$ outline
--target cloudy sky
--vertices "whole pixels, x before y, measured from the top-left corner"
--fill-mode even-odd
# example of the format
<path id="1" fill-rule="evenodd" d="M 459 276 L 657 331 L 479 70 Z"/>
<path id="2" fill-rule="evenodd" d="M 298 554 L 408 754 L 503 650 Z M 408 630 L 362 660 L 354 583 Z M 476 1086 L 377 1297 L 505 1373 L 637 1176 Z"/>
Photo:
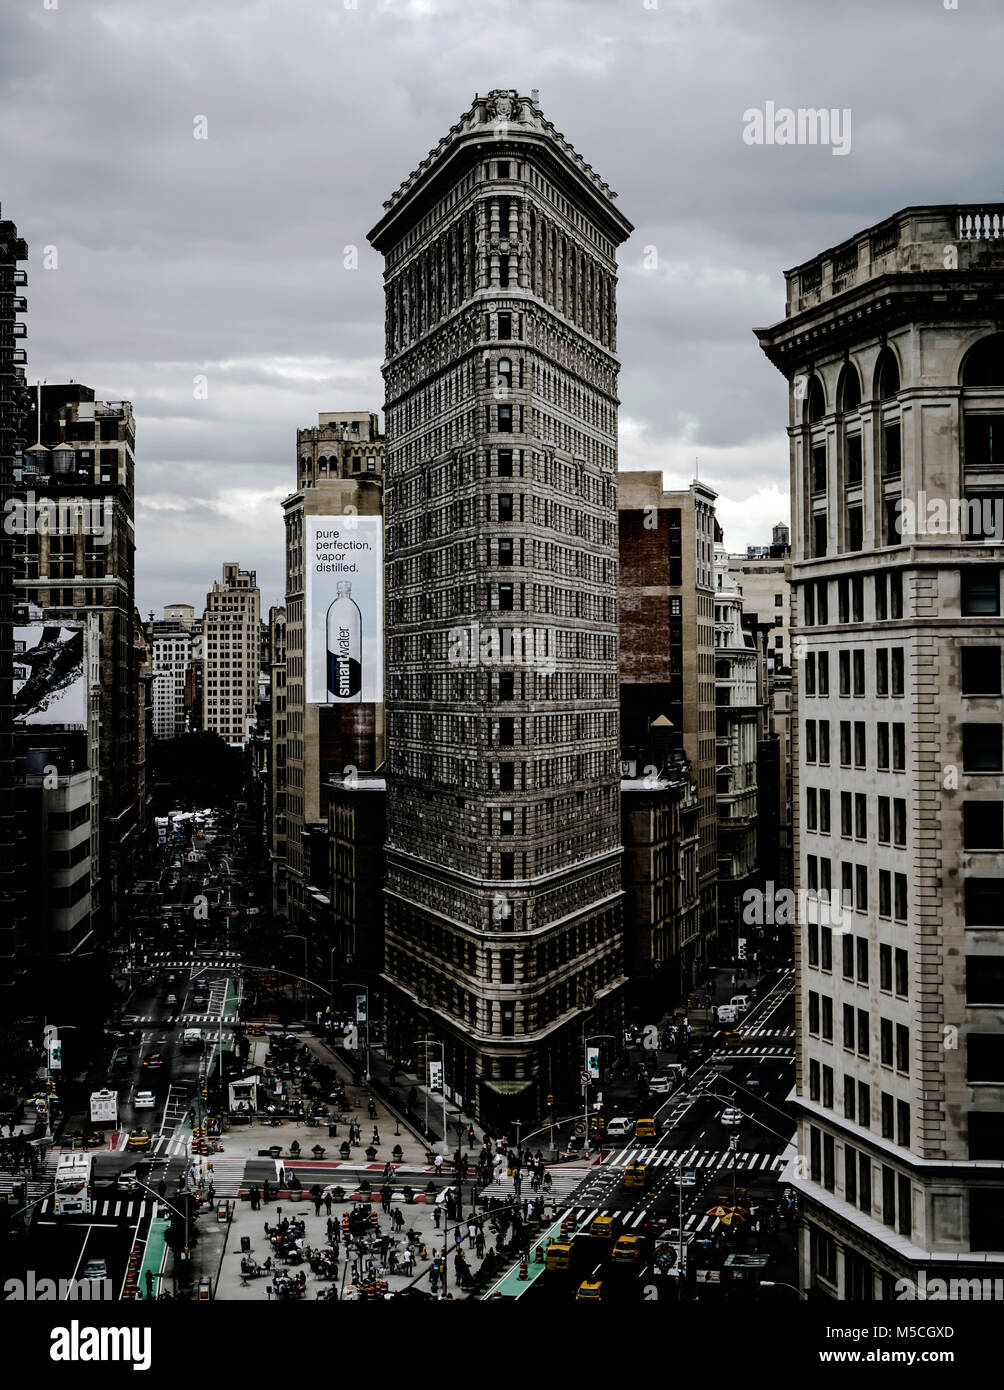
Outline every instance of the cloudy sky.
<path id="1" fill-rule="evenodd" d="M 674 485 L 699 475 L 717 489 L 729 549 L 763 542 L 788 508 L 785 383 L 760 355 L 751 331 L 784 315 L 783 271 L 906 205 L 1004 200 L 999 104 L 1004 5 L 992 0 L 779 0 L 19 0 L 0 15 L 0 201 L 29 243 L 29 377 L 87 382 L 103 399 L 132 399 L 137 415 L 137 599 L 142 612 L 176 600 L 201 604 L 224 559 L 258 570 L 264 607 L 282 597 L 281 498 L 294 488 L 295 428 L 316 422 L 317 411 L 381 408 L 382 262 L 364 242 L 385 200 L 470 104 L 476 90 L 539 88 L 542 110 L 612 186 L 636 231 L 620 252 L 621 468 L 663 468 Z M 850 109 L 851 150 L 744 143 L 743 112 L 766 105 Z M 358 270 L 343 268 L 345 246 L 359 247 Z M 206 377 L 207 398 L 195 399 L 195 378 Z M 209 139 L 193 138 L 200 117 Z"/>

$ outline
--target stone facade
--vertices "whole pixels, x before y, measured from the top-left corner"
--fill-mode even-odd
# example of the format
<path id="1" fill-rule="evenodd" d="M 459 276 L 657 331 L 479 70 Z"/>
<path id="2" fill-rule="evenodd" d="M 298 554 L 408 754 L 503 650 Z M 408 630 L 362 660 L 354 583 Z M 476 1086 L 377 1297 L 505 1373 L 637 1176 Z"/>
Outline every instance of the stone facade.
<path id="1" fill-rule="evenodd" d="M 1004 1265 L 1004 1123 L 999 1098 L 1004 1076 L 1004 843 L 1001 826 L 1001 510 L 1004 486 L 994 445 L 1004 424 L 1004 338 L 999 331 L 1004 263 L 996 233 L 1004 208 L 987 213 L 944 207 L 911 207 L 788 273 L 788 316 L 758 335 L 764 351 L 790 381 L 794 613 L 794 848 L 796 885 L 809 895 L 796 934 L 798 1160 L 790 1174 L 805 1200 L 801 1253 L 804 1286 L 833 1298 L 893 1297 L 896 1278 L 988 1274 Z M 977 504 L 961 525 L 951 517 L 967 499 Z"/>
<path id="2" fill-rule="evenodd" d="M 444 1036 L 447 1094 L 497 1124 L 538 1116 L 549 1089 L 577 1096 L 583 1031 L 614 1033 L 623 981 L 618 785 L 616 451 L 616 247 L 631 232 L 608 188 L 529 99 L 496 91 L 473 105 L 387 204 L 369 240 L 386 257 L 388 735 L 386 976 L 393 987 L 391 1045 L 409 1050 L 417 1028 Z"/>
<path id="3" fill-rule="evenodd" d="M 208 595 L 203 620 L 203 729 L 217 733 L 230 745 L 244 747 L 248 740 L 248 724 L 255 718 L 260 660 L 260 596 L 254 571 L 241 570 L 237 562 L 225 562 L 222 581 L 215 581 Z"/>

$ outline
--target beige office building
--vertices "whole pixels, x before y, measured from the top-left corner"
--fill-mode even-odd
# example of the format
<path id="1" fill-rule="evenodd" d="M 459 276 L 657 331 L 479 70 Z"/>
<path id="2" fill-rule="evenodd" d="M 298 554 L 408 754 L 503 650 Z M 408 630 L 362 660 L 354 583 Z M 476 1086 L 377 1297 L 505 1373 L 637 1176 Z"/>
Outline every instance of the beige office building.
<path id="1" fill-rule="evenodd" d="M 255 720 L 260 660 L 260 597 L 255 571 L 241 570 L 236 561 L 223 564 L 223 581 L 216 581 L 208 594 L 203 621 L 204 672 L 203 679 L 203 728 L 218 733 L 227 743 L 243 747 L 249 740 L 249 723 Z"/>
<path id="2" fill-rule="evenodd" d="M 1004 442 L 1004 272 L 998 235 L 1004 208 L 910 207 L 786 273 L 788 300 L 785 321 L 757 333 L 764 351 L 790 382 L 794 637 L 798 650 L 794 747 L 796 887 L 808 894 L 796 935 L 798 1156 L 788 1173 L 801 1198 L 800 1277 L 810 1295 L 849 1300 L 904 1298 L 922 1279 L 999 1278 L 1004 1272 L 1004 832 L 1002 824 L 1002 446 Z"/>

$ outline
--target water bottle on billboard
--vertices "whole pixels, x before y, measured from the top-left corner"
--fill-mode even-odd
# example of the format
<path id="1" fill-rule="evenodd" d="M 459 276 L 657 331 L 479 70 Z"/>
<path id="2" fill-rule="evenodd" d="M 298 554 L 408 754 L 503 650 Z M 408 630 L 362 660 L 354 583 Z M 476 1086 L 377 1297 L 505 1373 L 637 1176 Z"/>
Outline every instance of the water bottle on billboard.
<path id="1" fill-rule="evenodd" d="M 327 698 L 329 702 L 360 702 L 362 697 L 361 628 L 361 616 L 359 608 L 351 596 L 351 581 L 339 581 L 336 586 L 336 597 L 329 607 L 326 619 L 327 665 Z"/>

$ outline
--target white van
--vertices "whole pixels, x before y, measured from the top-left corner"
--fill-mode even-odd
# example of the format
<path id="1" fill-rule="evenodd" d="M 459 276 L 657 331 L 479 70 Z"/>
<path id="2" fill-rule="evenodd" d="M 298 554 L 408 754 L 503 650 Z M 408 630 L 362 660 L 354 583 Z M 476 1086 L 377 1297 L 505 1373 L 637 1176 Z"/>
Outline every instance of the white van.
<path id="1" fill-rule="evenodd" d="M 737 1009 L 739 1015 L 745 1014 L 749 1010 L 751 1001 L 748 995 L 733 995 L 730 1000 L 730 1005 Z"/>
<path id="2" fill-rule="evenodd" d="M 718 1006 L 717 1013 L 718 1023 L 735 1023 L 739 1015 L 738 1009 L 734 1003 Z"/>
<path id="3" fill-rule="evenodd" d="M 626 1117 L 614 1117 L 607 1123 L 605 1132 L 608 1139 L 623 1139 L 634 1135 L 634 1122 Z"/>

